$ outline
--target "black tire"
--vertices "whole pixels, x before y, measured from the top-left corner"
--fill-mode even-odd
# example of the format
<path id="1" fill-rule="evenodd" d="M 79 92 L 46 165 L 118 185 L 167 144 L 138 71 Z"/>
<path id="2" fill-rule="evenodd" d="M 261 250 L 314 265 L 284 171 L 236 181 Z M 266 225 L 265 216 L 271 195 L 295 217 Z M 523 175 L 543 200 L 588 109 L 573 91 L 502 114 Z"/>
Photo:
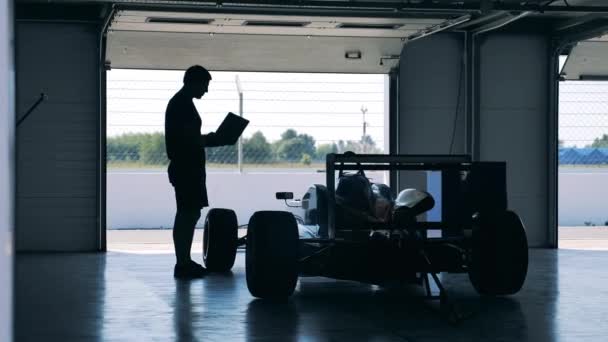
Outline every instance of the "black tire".
<path id="1" fill-rule="evenodd" d="M 246 278 L 249 291 L 255 297 L 266 299 L 280 299 L 289 297 L 294 291 L 298 277 L 298 232 L 297 223 L 292 213 L 279 211 L 260 211 L 253 214 L 249 222 L 247 234 L 246 261 Z"/>
<path id="2" fill-rule="evenodd" d="M 518 215 L 511 211 L 505 211 L 492 214 L 479 214 L 474 220 L 472 241 L 471 260 L 469 272 L 469 277 L 474 287 L 479 294 L 486 295 L 509 295 L 517 293 L 523 286 L 527 274 L 528 264 L 528 245 L 524 226 Z"/>
<path id="3" fill-rule="evenodd" d="M 211 271 L 220 272 L 224 272 L 228 271 L 233 267 L 235 260 L 237 248 L 238 232 L 238 226 L 236 214 L 233 210 L 228 209 L 212 208 L 208 213 L 205 220 L 203 236 L 203 258 L 206 268 Z"/>

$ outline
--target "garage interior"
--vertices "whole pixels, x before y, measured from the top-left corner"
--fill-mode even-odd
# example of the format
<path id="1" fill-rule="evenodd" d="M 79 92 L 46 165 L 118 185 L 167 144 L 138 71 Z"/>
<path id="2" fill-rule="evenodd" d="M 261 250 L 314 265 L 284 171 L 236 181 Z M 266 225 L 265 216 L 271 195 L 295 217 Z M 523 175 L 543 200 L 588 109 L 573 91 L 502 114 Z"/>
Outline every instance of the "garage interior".
<path id="1" fill-rule="evenodd" d="M 560 79 L 605 81 L 608 74 L 605 61 L 608 6 L 602 0 L 500 0 L 404 0 L 192 1 L 136 0 L 126 1 L 80 0 L 76 1 L 0 0 L 0 78 L 0 91 L 0 341 L 171 341 L 238 341 L 242 340 L 311 341 L 357 340 L 366 341 L 602 341 L 608 336 L 606 295 L 608 280 L 602 268 L 608 257 L 607 251 L 558 249 L 558 93 Z M 436 302 L 425 301 L 420 287 L 384 287 L 318 277 L 300 278 L 293 296 L 283 303 L 256 299 L 247 291 L 244 250 L 239 250 L 233 271 L 187 282 L 177 281 L 170 276 L 175 258 L 170 254 L 133 254 L 106 251 L 106 74 L 111 68 L 181 70 L 198 63 L 213 71 L 364 73 L 389 75 L 389 153 L 407 155 L 469 155 L 473 161 L 506 161 L 508 204 L 523 220 L 530 248 L 528 274 L 522 290 L 512 296 L 479 296 L 465 274 L 441 274 L 442 283 L 467 318 L 455 326 L 443 318 Z M 393 172 L 390 183 L 396 190 L 427 187 L 427 175 Z M 569 55 L 560 75 L 559 56 Z M 35 102 L 39 105 L 24 120 L 24 116 Z"/>

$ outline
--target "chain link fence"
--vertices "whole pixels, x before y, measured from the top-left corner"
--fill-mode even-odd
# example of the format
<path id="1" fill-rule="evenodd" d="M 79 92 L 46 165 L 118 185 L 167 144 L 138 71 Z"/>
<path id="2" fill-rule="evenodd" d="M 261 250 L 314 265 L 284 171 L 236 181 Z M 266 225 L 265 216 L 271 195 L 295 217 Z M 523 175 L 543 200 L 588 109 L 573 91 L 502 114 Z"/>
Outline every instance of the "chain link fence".
<path id="1" fill-rule="evenodd" d="M 243 115 L 250 123 L 240 144 L 206 149 L 208 168 L 324 168 L 325 154 L 352 151 L 359 153 L 384 153 L 387 138 L 385 134 L 387 126 L 386 75 L 256 73 L 213 72 L 209 92 L 199 101 L 194 101 L 203 121 L 202 133 L 214 131 L 229 111 Z M 114 70 L 108 73 L 107 162 L 109 168 L 140 168 L 164 170 L 168 162 L 165 150 L 164 135 L 164 114 L 167 102 L 181 87 L 182 71 Z"/>
<path id="2" fill-rule="evenodd" d="M 605 190 L 608 178 L 608 83 L 594 81 L 567 81 L 560 83 L 559 106 L 559 161 L 560 165 L 558 179 L 558 218 L 560 242 L 560 248 L 564 239 L 580 239 L 590 242 L 598 236 L 590 230 L 581 230 L 580 227 L 604 226 L 608 224 L 607 209 L 605 203 Z"/>
<path id="3" fill-rule="evenodd" d="M 578 81 L 566 81 L 560 83 L 559 106 L 559 160 L 560 166 L 581 165 L 597 166 L 608 165 L 608 82 Z"/>

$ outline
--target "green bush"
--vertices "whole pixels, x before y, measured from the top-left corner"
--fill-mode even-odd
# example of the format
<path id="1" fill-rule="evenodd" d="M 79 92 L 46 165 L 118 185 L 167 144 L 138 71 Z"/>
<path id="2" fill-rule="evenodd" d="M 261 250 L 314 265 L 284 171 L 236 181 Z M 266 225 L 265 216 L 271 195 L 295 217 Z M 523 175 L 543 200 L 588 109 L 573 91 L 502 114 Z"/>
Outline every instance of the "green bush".
<path id="1" fill-rule="evenodd" d="M 265 137 L 261 131 L 257 131 L 249 138 L 243 139 L 243 161 L 247 163 L 270 163 L 272 160 L 272 149 L 270 143 L 268 143 Z"/>
<path id="2" fill-rule="evenodd" d="M 233 145 L 207 148 L 206 149 L 207 163 L 226 164 L 236 164 L 238 160 L 238 148 L 237 144 Z"/>
<path id="3" fill-rule="evenodd" d="M 302 164 L 307 165 L 311 165 L 312 161 L 312 157 L 308 154 L 304 153 L 302 156 L 301 161 Z"/>
<path id="4" fill-rule="evenodd" d="M 146 134 L 142 140 L 140 147 L 141 160 L 144 164 L 153 165 L 167 165 L 169 161 L 166 152 L 164 134 L 160 133 L 155 133 L 151 134 Z"/>
<path id="5" fill-rule="evenodd" d="M 319 145 L 316 149 L 316 160 L 321 161 L 325 161 L 326 159 L 326 155 L 332 153 L 338 153 L 338 146 L 334 143 L 330 144 L 323 144 Z"/>
<path id="6" fill-rule="evenodd" d="M 313 161 L 324 161 L 327 153 L 342 153 L 349 150 L 358 153 L 377 153 L 382 152 L 368 135 L 360 141 L 340 141 L 336 144 L 322 144 L 316 147 L 314 138 L 306 134 L 299 134 L 293 129 L 289 129 L 281 134 L 281 139 L 270 144 L 263 133 L 259 131 L 255 132 L 251 137 L 243 139 L 243 162 L 257 164 L 280 163 L 300 163 L 306 165 L 311 165 Z M 148 165 L 165 165 L 169 162 L 166 153 L 164 133 L 158 132 L 154 133 L 129 133 L 107 138 L 107 163 L 121 162 L 132 163 L 140 163 Z M 224 164 L 236 164 L 238 160 L 238 144 L 234 145 L 206 148 L 207 163 Z"/>
<path id="7" fill-rule="evenodd" d="M 140 160 L 140 145 L 142 137 L 142 134 L 133 134 L 129 133 L 114 137 L 109 137 L 106 144 L 107 158 L 109 162 L 119 161 L 126 162 L 136 162 Z"/>
<path id="8" fill-rule="evenodd" d="M 281 139 L 275 143 L 275 150 L 277 161 L 282 162 L 297 162 L 301 160 L 303 155 L 308 153 L 309 156 L 315 155 L 316 151 L 314 138 L 306 134 L 298 134 L 294 129 L 288 129 L 281 135 Z"/>

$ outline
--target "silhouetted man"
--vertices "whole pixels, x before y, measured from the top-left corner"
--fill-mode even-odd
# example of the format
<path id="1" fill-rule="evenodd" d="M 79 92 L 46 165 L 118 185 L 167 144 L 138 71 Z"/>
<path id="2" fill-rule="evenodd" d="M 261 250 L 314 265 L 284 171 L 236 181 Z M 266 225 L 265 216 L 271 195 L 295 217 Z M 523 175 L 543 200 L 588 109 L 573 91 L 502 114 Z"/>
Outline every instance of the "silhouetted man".
<path id="1" fill-rule="evenodd" d="M 167 153 L 170 162 L 168 171 L 170 183 L 174 186 L 177 208 L 173 231 L 173 236 L 176 258 L 174 273 L 175 278 L 196 278 L 204 276 L 206 272 L 205 268 L 191 259 L 190 252 L 195 226 L 201 215 L 201 208 L 208 206 L 208 201 L 206 188 L 205 157 L 204 147 L 219 146 L 214 132 L 201 136 L 201 128 L 202 122 L 193 102 L 193 98 L 200 99 L 207 91 L 212 76 L 203 66 L 195 65 L 186 70 L 183 80 L 184 85 L 173 97 L 168 104 L 165 117 L 165 137 Z"/>

